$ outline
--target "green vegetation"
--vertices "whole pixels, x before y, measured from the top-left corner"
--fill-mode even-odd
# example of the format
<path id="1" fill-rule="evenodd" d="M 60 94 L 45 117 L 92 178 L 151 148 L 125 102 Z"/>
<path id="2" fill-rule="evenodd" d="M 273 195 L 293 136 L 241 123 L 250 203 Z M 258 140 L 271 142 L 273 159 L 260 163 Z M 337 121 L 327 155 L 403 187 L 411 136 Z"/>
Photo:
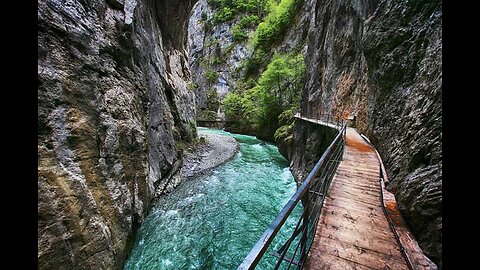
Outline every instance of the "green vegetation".
<path id="1" fill-rule="evenodd" d="M 222 23 L 230 20 L 234 18 L 236 14 L 242 13 L 255 14 L 257 17 L 264 13 L 264 8 L 266 0 L 207 0 L 208 4 L 216 10 L 213 16 L 213 21 L 216 23 Z"/>
<path id="2" fill-rule="evenodd" d="M 212 22 L 216 24 L 223 23 L 232 20 L 237 15 L 242 15 L 240 22 L 232 27 L 232 33 L 235 42 L 240 42 L 248 39 L 248 29 L 254 29 L 267 12 L 267 2 L 276 0 L 207 0 L 208 4 L 215 10 L 211 21 L 206 28 L 211 29 Z M 206 15 L 204 20 L 203 13 L 201 20 L 205 21 Z"/>
<path id="3" fill-rule="evenodd" d="M 213 19 L 215 23 L 221 23 L 225 22 L 234 18 L 234 13 L 230 7 L 226 6 L 219 9 L 217 11 L 213 16 Z"/>
<path id="4" fill-rule="evenodd" d="M 208 18 L 207 19 L 207 14 L 204 12 L 202 12 L 200 20 L 202 22 L 206 22 Z"/>
<path id="5" fill-rule="evenodd" d="M 252 55 L 240 66 L 236 67 L 238 72 L 247 77 L 233 83 L 235 90 L 226 95 L 222 102 L 222 109 L 229 120 L 237 121 L 239 129 L 252 133 L 256 132 L 266 134 L 279 140 L 286 140 L 290 138 L 293 127 L 293 112 L 298 108 L 300 94 L 305 78 L 305 66 L 302 55 L 296 53 L 272 55 L 272 48 L 281 41 L 285 32 L 292 23 L 299 3 L 304 0 L 206 0 L 213 11 L 213 15 L 209 20 L 203 13 L 201 18 L 211 31 L 215 24 L 231 22 L 234 18 L 236 23 L 230 27 L 234 42 L 222 49 L 220 45 L 221 41 L 211 36 L 206 43 L 208 55 L 200 61 L 205 71 L 204 75 L 211 88 L 218 80 L 218 68 L 225 63 L 233 48 L 241 42 L 244 44 L 251 38 L 248 44 L 253 51 Z M 220 104 L 215 89 L 210 89 L 204 93 L 206 107 L 198 113 L 203 118 L 215 118 Z M 244 67 L 246 73 L 241 72 Z"/>
<path id="6" fill-rule="evenodd" d="M 212 24 L 211 20 L 205 20 L 204 23 L 204 31 L 207 32 L 211 31 L 213 28 L 213 22 Z"/>
<path id="7" fill-rule="evenodd" d="M 248 39 L 248 34 L 247 29 L 252 29 L 258 25 L 260 21 L 260 17 L 256 15 L 246 15 L 241 18 L 238 24 L 234 25 L 232 28 L 233 39 L 238 42 L 243 41 Z"/>
<path id="8" fill-rule="evenodd" d="M 207 47 L 215 46 L 219 46 L 219 40 L 214 37 L 215 36 L 210 36 L 210 37 L 208 41 L 205 45 Z"/>
<path id="9" fill-rule="evenodd" d="M 220 105 L 217 92 L 215 89 L 211 88 L 206 92 L 205 96 L 207 107 L 207 109 L 215 112 L 217 111 Z"/>
<path id="10" fill-rule="evenodd" d="M 243 106 L 244 102 L 242 100 L 242 96 L 234 92 L 229 92 L 225 97 L 222 102 L 224 112 L 227 119 L 238 121 L 243 113 L 244 111 Z"/>
<path id="11" fill-rule="evenodd" d="M 305 78 L 305 66 L 302 54 L 287 54 L 285 55 L 275 54 L 265 70 L 260 76 L 257 82 L 252 86 L 252 81 L 246 83 L 246 85 L 250 84 L 249 88 L 227 94 L 223 101 L 223 109 L 228 119 L 240 122 L 244 126 L 252 125 L 257 130 L 267 126 L 272 123 L 272 119 L 276 119 L 286 111 L 292 111 L 299 106 L 299 97 Z"/>
<path id="12" fill-rule="evenodd" d="M 195 121 L 189 121 L 186 123 L 182 123 L 182 127 L 185 133 L 179 139 L 175 141 L 176 148 L 182 151 L 183 151 L 191 145 L 195 143 L 197 136 L 197 131 L 196 133 L 197 128 L 196 123 Z"/>
<path id="13" fill-rule="evenodd" d="M 235 14 L 240 13 L 246 13 L 255 14 L 260 17 L 264 15 L 267 0 L 207 0 L 207 3 L 218 12 L 224 12 L 222 9 L 227 8 Z"/>
<path id="14" fill-rule="evenodd" d="M 279 40 L 284 35 L 282 35 L 288 28 L 292 22 L 295 15 L 295 11 L 298 3 L 303 0 L 280 0 L 280 2 L 273 1 L 269 1 L 269 12 L 264 21 L 259 24 L 253 36 L 252 43 L 254 51 L 251 57 L 245 63 L 246 72 L 247 76 L 257 73 L 255 72 L 268 61 L 269 57 L 268 53 L 273 44 Z"/>
<path id="15" fill-rule="evenodd" d="M 226 59 L 225 60 L 225 55 L 215 55 L 212 60 L 211 63 L 213 65 L 220 65 L 225 63 Z"/>
<path id="16" fill-rule="evenodd" d="M 292 109 L 288 109 L 283 112 L 278 116 L 279 124 L 280 127 L 275 131 L 274 138 L 276 142 L 277 142 L 281 140 L 285 141 L 289 141 L 293 139 L 292 134 L 293 134 L 294 120 L 294 110 Z"/>
<path id="17" fill-rule="evenodd" d="M 243 29 L 256 27 L 260 22 L 260 20 L 259 16 L 255 15 L 247 15 L 242 17 L 238 25 L 239 25 L 239 27 L 243 28 Z"/>
<path id="18" fill-rule="evenodd" d="M 213 70 L 207 69 L 204 74 L 207 79 L 207 81 L 211 84 L 215 83 L 216 82 L 218 78 L 218 74 L 217 72 Z"/>
<path id="19" fill-rule="evenodd" d="M 233 40 L 239 42 L 237 41 L 242 41 L 248 39 L 248 34 L 246 30 L 243 30 L 239 24 L 232 26 L 232 28 Z"/>
<path id="20" fill-rule="evenodd" d="M 234 48 L 234 44 L 231 44 L 227 45 L 224 49 L 224 51 L 223 49 L 225 55 L 230 53 L 233 49 Z"/>
<path id="21" fill-rule="evenodd" d="M 284 32 L 288 27 L 290 25 L 295 14 L 295 10 L 296 4 L 299 0 L 281 0 L 277 5 L 272 0 L 270 3 L 270 11 L 263 22 L 260 23 L 254 35 L 253 42 L 253 47 L 260 47 L 264 49 L 268 47 L 281 36 L 282 32 Z"/>
<path id="22" fill-rule="evenodd" d="M 189 91 L 193 91 L 197 88 L 199 87 L 198 84 L 192 81 L 189 81 L 187 84 L 187 88 Z"/>

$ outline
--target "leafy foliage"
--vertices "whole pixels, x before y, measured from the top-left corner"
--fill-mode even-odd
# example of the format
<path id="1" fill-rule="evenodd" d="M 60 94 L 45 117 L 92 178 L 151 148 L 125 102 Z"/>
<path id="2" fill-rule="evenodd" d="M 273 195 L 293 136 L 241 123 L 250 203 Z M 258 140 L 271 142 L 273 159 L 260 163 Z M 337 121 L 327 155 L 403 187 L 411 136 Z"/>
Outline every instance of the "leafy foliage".
<path id="1" fill-rule="evenodd" d="M 275 131 L 274 137 L 275 141 L 286 140 L 293 140 L 292 136 L 294 124 L 294 108 L 283 111 L 278 117 L 280 127 Z"/>
<path id="2" fill-rule="evenodd" d="M 207 109 L 215 112 L 217 111 L 220 105 L 217 92 L 215 89 L 211 88 L 206 93 L 205 97 L 206 99 Z"/>
<path id="3" fill-rule="evenodd" d="M 237 24 L 232 27 L 232 32 L 234 41 L 243 41 L 248 39 L 248 35 L 247 30 L 256 27 L 260 21 L 260 18 L 256 15 L 246 15 L 241 18 L 239 23 Z"/>
<path id="4" fill-rule="evenodd" d="M 229 92 L 224 98 L 222 102 L 224 113 L 225 111 L 225 116 L 229 119 L 233 120 L 238 121 L 240 116 L 243 114 L 242 105 L 242 96 L 234 92 Z"/>
<path id="5" fill-rule="evenodd" d="M 295 9 L 297 0 L 281 0 L 276 6 L 274 2 L 270 2 L 270 11 L 263 22 L 260 23 L 254 35 L 253 43 L 254 47 L 260 47 L 265 48 L 273 43 L 277 38 L 282 36 L 281 33 L 286 30 L 292 21 L 293 17 L 295 13 Z"/>
<path id="6" fill-rule="evenodd" d="M 266 16 L 267 7 L 267 0 L 207 0 L 208 4 L 215 10 L 213 17 L 213 22 L 218 23 L 222 23 L 230 20 L 234 18 L 236 14 L 242 14 L 249 18 L 245 19 L 244 24 L 249 23 L 251 27 L 256 26 L 260 20 L 258 18 Z M 240 27 L 244 28 L 245 24 Z M 251 23 L 257 21 L 253 24 Z"/>
<path id="7" fill-rule="evenodd" d="M 200 20 L 202 22 L 206 22 L 208 18 L 207 19 L 207 15 L 206 12 L 202 12 Z"/>
<path id="8" fill-rule="evenodd" d="M 255 15 L 247 15 L 242 17 L 238 25 L 239 25 L 239 27 L 244 29 L 249 28 L 255 27 L 256 26 L 260 23 L 260 19 L 259 16 Z"/>
<path id="9" fill-rule="evenodd" d="M 230 7 L 222 7 L 224 8 L 220 8 L 213 16 L 213 19 L 215 23 L 221 23 L 225 22 L 234 18 L 234 13 Z"/>
<path id="10" fill-rule="evenodd" d="M 212 7 L 216 9 L 220 9 L 224 7 L 227 7 L 231 9 L 236 12 L 251 13 L 256 13 L 260 16 L 258 13 L 262 12 L 265 8 L 267 0 L 207 0 L 207 3 Z"/>
<path id="11" fill-rule="evenodd" d="M 245 90 L 227 94 L 223 101 L 223 108 L 227 118 L 242 122 L 243 125 L 252 125 L 258 129 L 268 125 L 272 119 L 277 119 L 284 111 L 293 109 L 298 107 L 300 94 L 305 78 L 305 66 L 302 54 L 293 55 L 289 54 L 285 55 L 275 54 L 266 69 L 261 75 L 257 83 L 252 87 Z"/>
<path id="12" fill-rule="evenodd" d="M 232 27 L 233 40 L 236 41 L 242 41 L 248 39 L 248 33 L 244 30 L 242 29 L 240 25 L 237 24 Z"/>
<path id="13" fill-rule="evenodd" d="M 268 15 L 265 17 L 264 21 L 259 24 L 254 34 L 253 35 L 252 44 L 254 51 L 250 58 L 246 60 L 245 67 L 247 76 L 249 76 L 256 73 L 259 68 L 265 65 L 271 55 L 268 53 L 274 42 L 276 42 L 288 28 L 291 23 L 292 23 L 297 5 L 301 0 L 280 0 L 280 2 L 271 0 L 272 1 L 268 1 L 269 11 Z"/>
<path id="14" fill-rule="evenodd" d="M 211 84 L 216 82 L 218 78 L 218 73 L 216 71 L 208 69 L 208 70 L 205 71 L 205 74 L 204 74 L 208 82 Z"/>

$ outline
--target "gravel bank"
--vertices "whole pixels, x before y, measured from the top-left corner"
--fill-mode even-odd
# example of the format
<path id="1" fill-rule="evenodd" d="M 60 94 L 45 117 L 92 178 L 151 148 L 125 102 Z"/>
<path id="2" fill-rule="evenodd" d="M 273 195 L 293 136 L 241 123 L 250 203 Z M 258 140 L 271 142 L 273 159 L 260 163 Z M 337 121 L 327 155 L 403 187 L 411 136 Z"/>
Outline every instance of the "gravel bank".
<path id="1" fill-rule="evenodd" d="M 183 161 L 183 165 L 181 169 L 181 176 L 189 178 L 203 174 L 233 158 L 239 149 L 239 144 L 234 138 L 216 134 L 199 133 L 199 137 L 205 137 L 205 143 L 196 147 L 187 153 L 186 154 Z"/>

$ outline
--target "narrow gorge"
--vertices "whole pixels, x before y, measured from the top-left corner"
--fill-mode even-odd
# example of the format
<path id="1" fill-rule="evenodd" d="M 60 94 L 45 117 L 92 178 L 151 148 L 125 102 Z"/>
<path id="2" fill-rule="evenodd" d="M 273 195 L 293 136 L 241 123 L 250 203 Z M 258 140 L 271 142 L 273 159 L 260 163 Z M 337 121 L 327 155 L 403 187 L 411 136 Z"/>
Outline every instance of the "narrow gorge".
<path id="1" fill-rule="evenodd" d="M 38 269 L 122 269 L 134 233 L 149 211 L 152 200 L 156 193 L 179 181 L 176 171 L 181 167 L 180 143 L 192 141 L 196 137 L 194 95 L 187 87 L 187 80 L 190 76 L 185 48 L 187 21 L 194 1 L 104 0 L 82 1 L 47 0 L 38 2 L 38 238 Z"/>
<path id="2" fill-rule="evenodd" d="M 38 0 L 38 269 L 235 269 L 309 174 L 337 133 L 330 129 L 299 120 L 298 115 L 310 119 L 345 121 L 368 139 L 382 157 L 389 180 L 385 187 L 395 195 L 399 210 L 426 256 L 442 269 L 442 1 L 339 0 Z M 276 262 L 273 255 L 259 263 L 257 269 L 273 269 Z M 293 219 L 302 216 L 296 208 L 285 223 L 289 234 L 295 226 Z M 288 232 L 281 231 L 273 245 L 278 251 Z"/>

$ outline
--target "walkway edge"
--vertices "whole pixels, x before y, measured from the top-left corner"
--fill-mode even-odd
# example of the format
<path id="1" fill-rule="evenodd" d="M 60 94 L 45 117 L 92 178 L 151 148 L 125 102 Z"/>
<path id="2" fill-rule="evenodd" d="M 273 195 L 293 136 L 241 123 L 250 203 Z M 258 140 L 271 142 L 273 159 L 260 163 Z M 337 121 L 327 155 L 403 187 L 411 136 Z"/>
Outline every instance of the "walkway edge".
<path id="1" fill-rule="evenodd" d="M 395 195 L 386 189 L 385 184 L 389 182 L 388 176 L 381 157 L 377 150 L 366 136 L 362 134 L 361 137 L 372 146 L 376 153 L 380 167 L 380 183 L 382 195 L 382 205 L 385 212 L 388 222 L 392 225 L 391 228 L 398 241 L 407 263 L 411 269 L 420 270 L 428 269 L 429 270 L 437 270 L 438 268 L 423 252 L 423 251 L 418 244 L 413 235 L 408 228 L 398 208 Z"/>

